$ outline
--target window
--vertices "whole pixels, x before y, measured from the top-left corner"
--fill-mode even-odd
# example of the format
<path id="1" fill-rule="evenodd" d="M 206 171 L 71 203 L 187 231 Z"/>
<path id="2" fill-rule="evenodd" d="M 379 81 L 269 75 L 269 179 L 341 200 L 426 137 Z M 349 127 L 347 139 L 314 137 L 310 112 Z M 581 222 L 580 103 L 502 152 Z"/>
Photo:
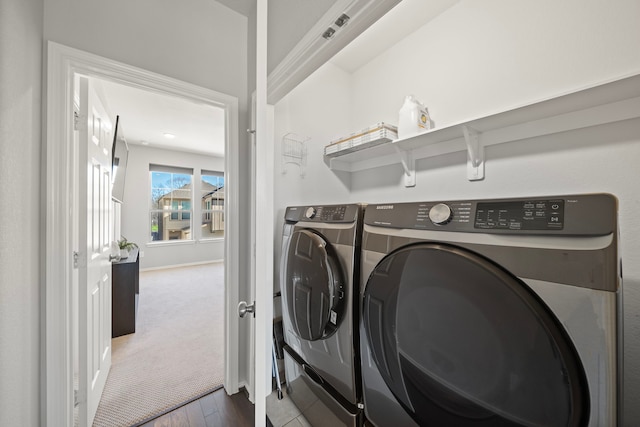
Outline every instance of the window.
<path id="1" fill-rule="evenodd" d="M 221 172 L 207 171 L 203 170 L 201 173 L 201 204 L 202 212 L 201 239 L 220 238 L 224 237 L 224 174 Z"/>
<path id="2" fill-rule="evenodd" d="M 151 164 L 149 168 L 150 172 L 151 192 L 150 231 L 151 241 L 188 240 L 193 239 L 192 228 L 193 171 L 189 169 L 155 165 Z"/>

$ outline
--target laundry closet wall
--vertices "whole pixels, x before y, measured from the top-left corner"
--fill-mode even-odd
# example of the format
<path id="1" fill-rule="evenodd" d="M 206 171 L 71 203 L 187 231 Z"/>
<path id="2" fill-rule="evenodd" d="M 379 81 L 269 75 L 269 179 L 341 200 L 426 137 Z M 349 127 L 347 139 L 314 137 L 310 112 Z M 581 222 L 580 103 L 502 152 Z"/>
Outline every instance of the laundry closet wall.
<path id="1" fill-rule="evenodd" d="M 0 224 L 0 339 L 0 425 L 34 427 L 39 425 L 40 362 L 41 284 L 43 269 L 44 228 L 41 219 L 42 208 L 40 190 L 44 176 L 42 169 L 42 33 L 43 1 L 0 0 L 0 201 L 0 214 L 4 220 Z"/>
<path id="2" fill-rule="evenodd" d="M 640 220 L 637 215 L 640 205 L 636 182 L 640 181 L 640 118 L 486 148 L 486 179 L 470 183 L 466 177 L 466 152 L 459 152 L 416 161 L 417 185 L 411 189 L 403 186 L 402 167 L 395 165 L 351 173 L 331 171 L 322 160 L 323 147 L 333 139 L 382 121 L 394 124 L 404 96 L 412 93 L 428 106 L 437 127 L 505 110 L 640 72 L 640 28 L 637 24 L 640 4 L 632 0 L 606 3 L 590 0 L 520 2 L 463 0 L 353 73 L 349 73 L 328 62 L 276 105 L 276 141 L 289 131 L 309 136 L 306 176 L 301 179 L 289 165 L 286 174 L 276 173 L 276 213 L 281 225 L 283 208 L 288 205 L 309 203 L 380 202 L 508 197 L 598 192 L 611 192 L 620 199 L 621 252 L 624 266 L 625 350 L 625 425 L 640 425 L 640 365 L 640 279 Z M 276 249 L 279 255 L 279 243 L 276 235 Z"/>

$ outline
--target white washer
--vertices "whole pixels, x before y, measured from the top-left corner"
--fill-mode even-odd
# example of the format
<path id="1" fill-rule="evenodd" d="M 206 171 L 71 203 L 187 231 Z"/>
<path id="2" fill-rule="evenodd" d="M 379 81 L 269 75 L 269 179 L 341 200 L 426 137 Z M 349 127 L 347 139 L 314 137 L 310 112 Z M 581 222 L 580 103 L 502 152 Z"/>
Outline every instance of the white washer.
<path id="1" fill-rule="evenodd" d="M 363 227 L 361 299 L 362 303 L 361 340 L 363 389 L 366 418 L 376 426 L 496 427 L 501 426 L 621 426 L 622 354 L 621 265 L 618 250 L 617 199 L 607 194 L 367 205 Z"/>

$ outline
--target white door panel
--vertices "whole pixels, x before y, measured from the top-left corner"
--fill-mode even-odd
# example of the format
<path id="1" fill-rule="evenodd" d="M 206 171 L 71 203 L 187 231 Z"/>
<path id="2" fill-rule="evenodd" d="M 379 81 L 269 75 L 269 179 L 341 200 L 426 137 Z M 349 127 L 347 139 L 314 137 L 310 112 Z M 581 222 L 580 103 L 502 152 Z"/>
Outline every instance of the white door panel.
<path id="1" fill-rule="evenodd" d="M 111 291 L 110 230 L 112 218 L 111 191 L 111 160 L 112 126 L 105 110 L 87 78 L 79 77 L 80 112 L 78 123 L 79 139 L 79 229 L 78 236 L 79 260 L 78 264 L 79 290 L 79 394 L 78 426 L 88 426 L 92 424 L 106 381 L 111 364 Z M 86 215 L 82 214 L 86 206 Z"/>

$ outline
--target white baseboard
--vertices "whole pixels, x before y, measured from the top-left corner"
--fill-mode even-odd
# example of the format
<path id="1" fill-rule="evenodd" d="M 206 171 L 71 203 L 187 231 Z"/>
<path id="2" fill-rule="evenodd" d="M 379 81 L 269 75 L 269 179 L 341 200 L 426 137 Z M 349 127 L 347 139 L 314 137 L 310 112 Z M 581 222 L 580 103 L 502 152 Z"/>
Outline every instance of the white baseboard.
<path id="1" fill-rule="evenodd" d="M 245 381 L 241 381 L 238 385 L 238 390 L 230 394 L 234 394 L 238 392 L 243 391 L 245 392 L 249 401 L 253 404 L 255 404 L 255 400 L 254 396 L 250 393 L 250 389 L 248 385 Z"/>
<path id="2" fill-rule="evenodd" d="M 193 266 L 208 264 L 219 263 L 224 263 L 224 259 L 217 260 L 201 261 L 198 262 L 178 264 L 166 265 L 156 267 L 140 268 L 140 272 L 159 270 L 170 268 L 186 267 Z"/>

